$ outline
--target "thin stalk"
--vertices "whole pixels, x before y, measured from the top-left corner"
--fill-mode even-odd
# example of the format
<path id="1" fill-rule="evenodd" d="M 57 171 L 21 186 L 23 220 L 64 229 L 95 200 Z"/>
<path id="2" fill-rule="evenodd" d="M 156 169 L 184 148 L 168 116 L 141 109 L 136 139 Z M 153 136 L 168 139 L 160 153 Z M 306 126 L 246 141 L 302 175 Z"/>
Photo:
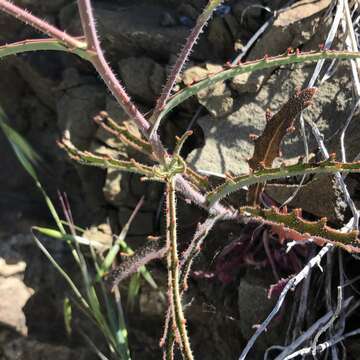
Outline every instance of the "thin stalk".
<path id="1" fill-rule="evenodd" d="M 123 87 L 118 80 L 106 60 L 103 53 L 96 31 L 95 21 L 90 0 L 78 0 L 78 6 L 81 18 L 82 27 L 83 27 L 88 48 L 92 53 L 91 62 L 103 80 L 118 102 L 128 115 L 132 118 L 143 134 L 147 137 L 150 126 L 148 122 L 138 109 L 133 103 Z"/>
<path id="2" fill-rule="evenodd" d="M 171 311 L 175 326 L 179 333 L 180 338 L 182 355 L 187 360 L 193 360 L 193 357 L 187 332 L 186 326 L 186 322 L 183 311 L 181 300 L 180 285 L 179 286 L 180 277 L 179 260 L 178 256 L 177 243 L 176 205 L 175 184 L 173 176 L 167 181 L 166 190 L 166 197 L 167 241 L 169 247 L 167 259 L 170 290 L 171 291 L 170 300 Z"/>
<path id="3" fill-rule="evenodd" d="M 198 92 L 215 84 L 232 78 L 239 74 L 250 73 L 264 69 L 282 66 L 296 63 L 315 62 L 320 60 L 333 59 L 339 59 L 347 60 L 360 58 L 360 52 L 339 51 L 327 50 L 322 50 L 324 51 L 301 53 L 297 52 L 271 57 L 266 56 L 261 59 L 238 64 L 236 66 L 230 65 L 229 68 L 212 75 L 205 79 L 185 88 L 172 96 L 166 104 L 163 110 L 155 120 L 160 123 L 161 121 L 171 110 L 190 97 L 197 94 Z"/>
<path id="4" fill-rule="evenodd" d="M 356 172 L 354 173 L 360 172 L 360 162 L 348 163 L 343 163 L 330 160 L 326 160 L 319 163 L 300 163 L 293 165 L 285 166 L 281 166 L 277 168 L 267 168 L 245 175 L 241 175 L 237 177 L 233 177 L 228 179 L 222 184 L 209 193 L 208 193 L 207 198 L 210 205 L 222 199 L 231 193 L 236 191 L 245 186 L 248 186 L 290 176 L 295 176 L 309 174 L 322 174 L 326 173 L 329 174 L 342 172 L 347 173 Z"/>
<path id="5" fill-rule="evenodd" d="M 211 0 L 205 8 L 201 15 L 198 18 L 195 25 L 186 41 L 186 42 L 177 59 L 169 76 L 168 80 L 167 80 L 162 93 L 160 97 L 157 101 L 155 109 L 153 114 L 152 119 L 154 119 L 154 125 L 151 131 L 150 138 L 151 139 L 153 134 L 157 132 L 159 123 L 156 120 L 158 116 L 162 110 L 170 96 L 172 90 L 176 81 L 176 79 L 181 72 L 200 34 L 212 15 L 217 6 L 219 6 L 223 0 Z"/>
<path id="6" fill-rule="evenodd" d="M 6 0 L 0 0 L 0 10 L 1 10 L 27 24 L 50 36 L 59 40 L 67 47 L 72 48 L 83 48 L 87 45 L 82 41 L 80 41 L 74 37 L 69 35 L 43 20 L 33 15 L 29 12 Z"/>

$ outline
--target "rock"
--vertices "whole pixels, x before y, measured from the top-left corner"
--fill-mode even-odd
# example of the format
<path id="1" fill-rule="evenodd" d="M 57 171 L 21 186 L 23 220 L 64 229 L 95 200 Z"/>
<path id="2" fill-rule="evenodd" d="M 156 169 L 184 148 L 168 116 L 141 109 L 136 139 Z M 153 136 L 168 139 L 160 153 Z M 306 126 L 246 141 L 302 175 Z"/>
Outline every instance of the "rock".
<path id="1" fill-rule="evenodd" d="M 19 338 L 4 345 L 2 349 L 3 360 L 38 360 L 55 358 L 58 360 L 70 360 L 75 358 L 81 360 L 87 360 L 96 359 L 97 357 L 88 350 L 83 348 L 71 349 L 64 346 L 42 343 L 32 339 L 24 338 Z"/>
<path id="2" fill-rule="evenodd" d="M 106 50 L 107 56 L 113 59 L 135 56 L 134 57 L 147 55 L 153 58 L 167 60 L 170 54 L 176 54 L 187 35 L 188 29 L 184 27 L 161 27 L 161 14 L 165 11 L 171 11 L 171 7 L 148 3 L 137 0 L 125 6 L 119 6 L 119 4 L 104 3 L 100 2 L 94 4 L 94 9 L 96 16 L 99 33 Z M 80 18 L 75 14 L 76 6 L 69 5 L 68 7 L 63 9 L 61 18 L 61 27 L 67 29 L 68 32 L 74 34 L 81 34 Z M 142 14 L 147 14 L 146 18 Z"/>
<path id="3" fill-rule="evenodd" d="M 262 24 L 264 22 L 262 18 L 263 9 L 261 8 L 263 1 L 259 0 L 244 0 L 234 3 L 233 10 L 234 16 L 239 24 L 241 25 L 241 30 L 242 32 L 246 31 L 247 38 L 253 33 L 255 33 Z"/>
<path id="4" fill-rule="evenodd" d="M 113 237 L 111 229 L 109 224 L 105 223 L 103 223 L 96 226 L 91 226 L 90 228 L 86 229 L 84 233 L 83 232 L 83 237 L 89 240 L 90 241 L 95 241 L 104 245 L 104 249 L 109 248 L 110 248 L 113 242 Z"/>
<path id="5" fill-rule="evenodd" d="M 212 116 L 216 117 L 222 117 L 230 113 L 233 109 L 233 99 L 231 96 L 231 91 L 227 88 L 225 83 L 218 83 L 214 85 L 201 91 L 197 95 L 200 104 L 204 106 L 208 110 Z"/>
<path id="6" fill-rule="evenodd" d="M 23 99 L 26 92 L 26 84 L 23 78 L 21 77 L 16 68 L 10 60 L 9 58 L 5 58 L 0 64 L 0 69 L 2 76 L 2 80 L 0 83 L 0 95 L 1 97 L 0 102 L 1 106 L 7 115 L 11 120 L 13 127 L 17 130 L 23 131 L 29 127 L 29 120 L 22 117 L 19 113 L 21 113 L 21 101 L 18 99 Z"/>
<path id="7" fill-rule="evenodd" d="M 20 33 L 24 26 L 21 22 L 14 18 L 2 12 L 0 14 L 0 39 L 1 45 L 5 45 L 4 44 L 13 42 L 18 41 L 19 32 Z"/>
<path id="8" fill-rule="evenodd" d="M 154 235 L 154 224 L 153 217 L 151 212 L 140 211 L 134 219 L 130 228 L 129 235 L 134 236 L 132 235 L 141 236 L 145 240 L 148 235 Z M 128 209 L 123 205 L 119 210 L 119 221 L 121 226 L 124 226 L 128 221 L 134 209 Z"/>
<path id="9" fill-rule="evenodd" d="M 305 44 L 307 48 L 310 40 L 315 46 L 309 48 L 317 49 L 318 45 L 322 43 L 327 33 L 327 23 L 324 24 L 323 14 L 331 2 L 330 0 L 322 0 L 314 2 L 311 0 L 302 0 L 292 5 L 285 11 L 279 14 L 273 25 L 269 29 L 256 43 L 246 60 L 252 60 L 261 58 L 266 54 L 271 56 L 283 53 L 289 48 L 297 48 Z M 241 94 L 248 92 L 252 93 L 258 91 L 265 79 L 267 79 L 273 71 L 273 69 L 269 69 L 249 75 L 250 74 L 241 74 L 235 77 L 231 83 L 233 88 Z"/>
<path id="10" fill-rule="evenodd" d="M 237 110 L 220 121 L 207 117 L 199 118 L 198 123 L 203 129 L 206 141 L 204 148 L 193 151 L 187 159 L 197 168 L 217 173 L 229 171 L 239 174 L 248 172 L 248 165 L 246 160 L 252 156 L 253 144 L 248 138 L 251 133 L 260 134 L 265 125 L 265 109 L 270 107 L 273 112 L 277 112 L 295 90 L 296 86 L 302 86 L 311 75 L 315 65 L 304 65 L 285 68 L 273 74 L 256 95 L 245 95 L 233 105 Z M 313 104 L 304 113 L 304 119 L 313 119 L 324 134 L 326 145 L 330 153 L 335 151 L 339 155 L 339 142 L 340 130 L 345 123 L 350 107 L 350 102 L 352 97 L 351 86 L 348 80 L 349 67 L 345 64 L 339 66 L 334 76 L 320 86 L 313 100 Z M 320 202 L 304 188 L 304 195 L 298 195 L 302 201 L 297 201 L 296 205 L 311 213 L 321 214 L 333 220 L 337 217 L 338 198 L 324 195 L 324 202 Z M 298 129 L 293 134 L 286 137 L 283 142 L 282 152 L 284 160 L 291 159 L 304 153 L 302 139 Z M 348 158 L 352 159 L 360 152 L 359 143 L 359 134 L 356 128 L 356 118 L 354 118 L 347 133 L 346 144 Z M 289 195 L 288 190 L 281 196 L 273 190 L 271 194 L 280 202 Z M 309 150 L 316 149 L 316 144 L 313 138 L 309 136 Z M 323 188 L 324 193 L 332 191 L 331 181 L 327 180 L 328 188 Z M 298 123 L 294 123 L 297 128 Z M 331 142 L 326 140 L 331 138 Z M 305 200 L 302 196 L 307 196 Z M 322 186 L 326 184 L 321 182 Z"/>
<path id="11" fill-rule="evenodd" d="M 163 296 L 166 294 L 165 288 L 161 294 L 159 289 L 148 288 L 146 291 L 142 291 L 139 295 L 139 304 L 140 312 L 146 316 L 153 316 L 162 317 L 166 312 L 167 308 L 167 304 L 166 297 Z M 164 280 L 166 279 L 161 279 Z"/>
<path id="12" fill-rule="evenodd" d="M 182 82 L 187 86 L 189 86 L 193 84 L 206 78 L 211 71 L 206 66 L 201 66 L 198 65 L 189 67 L 183 72 L 182 77 Z M 218 71 L 222 70 L 222 66 L 218 66 Z"/>
<path id="13" fill-rule="evenodd" d="M 22 58 L 16 57 L 13 62 L 16 67 L 17 71 L 21 74 L 22 78 L 26 81 L 28 85 L 34 92 L 39 99 L 48 107 L 54 111 L 56 107 L 55 102 L 55 97 L 54 90 L 56 83 L 48 74 L 42 74 L 39 68 L 41 64 L 32 63 L 30 57 L 25 61 L 23 57 Z M 42 69 L 50 68 L 48 66 L 49 59 L 47 59 L 46 65 L 43 66 Z M 53 63 L 58 64 L 60 60 L 55 58 Z"/>
<path id="14" fill-rule="evenodd" d="M 120 3 L 108 2 L 98 2 L 94 3 L 94 11 L 96 15 L 99 34 L 106 52 L 107 58 L 115 63 L 122 58 L 147 56 L 158 61 L 168 61 L 171 55 L 177 55 L 189 34 L 189 28 L 181 25 L 168 27 L 161 26 L 162 17 L 164 12 L 168 12 L 175 15 L 175 7 L 178 3 L 174 4 L 154 2 L 145 2 L 141 0 L 136 0 L 128 4 L 121 6 Z M 76 6 L 70 5 L 63 8 L 60 18 L 60 25 L 70 33 L 81 36 L 82 32 L 80 22 L 77 11 Z M 211 48 L 206 40 L 201 39 L 195 48 L 192 58 L 202 61 L 210 59 L 214 59 Z M 121 14 L 121 22 L 119 19 L 119 14 Z M 147 15 L 145 18 L 143 14 Z"/>
<path id="15" fill-rule="evenodd" d="M 220 117 L 225 115 L 232 111 L 233 104 L 233 100 L 231 96 L 231 91 L 227 88 L 225 83 L 217 83 L 215 85 L 202 90 L 197 94 L 198 102 L 202 105 L 215 117 Z M 187 86 L 204 79 L 210 74 L 214 74 L 223 70 L 223 66 L 207 63 L 202 66 L 197 65 L 187 68 L 182 75 L 182 81 Z"/>
<path id="16" fill-rule="evenodd" d="M 332 223 L 343 224 L 346 205 L 343 199 L 341 192 L 336 185 L 333 176 L 321 175 L 301 187 L 300 190 L 295 197 L 289 204 L 292 208 L 301 208 L 308 212 L 320 218 L 323 218 L 325 213 L 328 221 Z M 286 201 L 296 192 L 298 185 L 267 184 L 265 192 L 281 204 Z"/>
<path id="17" fill-rule="evenodd" d="M 121 195 L 120 193 L 122 189 L 121 186 L 121 181 L 123 172 L 120 171 L 115 169 L 108 169 L 105 184 L 103 188 L 103 190 L 106 201 L 114 205 L 118 205 L 120 200 L 121 200 Z"/>
<path id="18" fill-rule="evenodd" d="M 105 108 L 105 92 L 103 86 L 97 85 L 92 78 L 88 78 L 72 77 L 65 73 L 64 80 L 60 85 L 61 93 L 57 102 L 57 119 L 58 127 L 64 137 L 64 135 L 70 136 L 71 141 L 81 150 L 89 150 L 98 126 L 93 120 L 94 116 Z M 94 211 L 103 206 L 105 202 L 102 192 L 102 188 L 105 180 L 105 174 L 104 170 L 98 168 L 86 167 L 75 163 L 76 168 L 81 180 L 84 193 L 84 198 L 88 201 L 87 205 Z M 79 84 L 74 86 L 73 81 Z M 68 85 L 69 80 L 71 85 Z"/>
<path id="19" fill-rule="evenodd" d="M 37 12 L 37 16 L 45 13 L 50 13 L 59 11 L 63 6 L 72 2 L 71 0 L 53 0 L 50 2 L 46 0 L 19 0 L 16 4 L 21 7 L 29 10 L 33 10 Z"/>
<path id="20" fill-rule="evenodd" d="M 104 109 L 105 105 L 105 92 L 103 86 L 96 85 L 92 78 L 82 79 L 86 83 L 75 85 L 71 82 L 75 79 L 73 77 L 69 85 L 66 78 L 69 74 L 65 72 L 65 78 L 60 87 L 62 93 L 57 102 L 58 127 L 63 135 L 66 131 L 70 134 L 72 143 L 81 149 L 83 149 L 87 147 L 91 141 L 96 131 L 97 126 L 93 120 L 94 116 Z M 81 81 L 78 77 L 75 81 Z"/>
<path id="21" fill-rule="evenodd" d="M 0 246 L 0 292 L 4 295 L 0 303 L 0 323 L 11 327 L 22 335 L 27 335 L 28 329 L 27 329 L 25 316 L 23 311 L 23 307 L 34 292 L 33 289 L 25 285 L 23 278 L 24 272 L 26 268 L 26 263 L 24 260 L 24 253 L 27 249 L 31 240 L 30 236 L 19 235 L 10 237 L 7 235 L 1 237 Z"/>
<path id="22" fill-rule="evenodd" d="M 24 313 L 23 314 L 22 308 L 26 303 L 33 293 L 33 290 L 29 288 L 19 279 L 15 277 L 4 277 L 0 276 L 0 290 L 2 294 L 6 294 L 6 296 L 3 296 L 0 306 L 0 322 L 11 326 L 17 330 L 20 334 L 27 335 L 27 330 Z"/>
<path id="23" fill-rule="evenodd" d="M 168 12 L 164 12 L 162 15 L 161 21 L 160 22 L 161 26 L 165 27 L 169 27 L 176 26 L 177 24 L 177 23 L 173 16 Z"/>
<path id="24" fill-rule="evenodd" d="M 226 61 L 232 57 L 234 53 L 234 39 L 230 31 L 226 21 L 221 17 L 214 17 L 209 23 L 208 27 L 207 38 L 212 49 L 213 55 L 215 55 L 217 59 L 221 59 L 222 61 Z M 230 18 L 233 16 L 229 14 L 226 18 Z"/>
<path id="25" fill-rule="evenodd" d="M 187 3 L 184 3 L 180 4 L 176 11 L 179 17 L 184 16 L 185 16 L 193 20 L 193 21 L 197 21 L 196 20 L 200 14 L 198 10 L 198 9 L 195 8 L 194 5 Z"/>
<path id="26" fill-rule="evenodd" d="M 122 79 L 128 92 L 138 100 L 146 104 L 153 105 L 155 100 L 161 94 L 162 87 L 165 82 L 165 69 L 153 60 L 151 58 L 143 57 L 129 57 L 131 58 L 126 58 L 119 61 L 119 72 Z"/>
<path id="27" fill-rule="evenodd" d="M 10 261 L 3 259 L 5 258 L 0 258 L 0 276 L 3 277 L 10 277 L 20 273 L 20 274 L 23 273 L 26 267 L 26 263 L 24 261 L 12 262 L 14 261 L 8 262 Z"/>
<path id="28" fill-rule="evenodd" d="M 248 267 L 246 274 L 242 278 L 238 290 L 239 325 L 243 338 L 248 339 L 254 334 L 256 326 L 262 323 L 274 307 L 277 299 L 268 299 L 268 291 L 270 286 L 275 282 L 271 271 L 265 269 L 260 271 Z M 265 350 L 269 347 L 275 344 L 282 344 L 287 330 L 286 324 L 289 312 L 282 312 L 281 317 L 272 321 L 267 331 L 258 338 L 256 348 L 256 356 L 253 352 L 250 359 L 261 359 Z"/>

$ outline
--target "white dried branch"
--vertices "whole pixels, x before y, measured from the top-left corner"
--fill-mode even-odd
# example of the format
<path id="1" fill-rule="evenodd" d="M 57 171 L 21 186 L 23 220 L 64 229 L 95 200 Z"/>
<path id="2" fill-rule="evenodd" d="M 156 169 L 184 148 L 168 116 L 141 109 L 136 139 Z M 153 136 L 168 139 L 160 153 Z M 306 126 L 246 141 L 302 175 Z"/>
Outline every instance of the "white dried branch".
<path id="1" fill-rule="evenodd" d="M 244 360 L 255 343 L 258 337 L 266 330 L 268 326 L 271 321 L 281 308 L 284 302 L 285 298 L 287 294 L 290 290 L 294 290 L 297 286 L 300 283 L 306 278 L 314 266 L 319 266 L 321 270 L 320 264 L 321 260 L 324 256 L 334 245 L 328 244 L 322 248 L 316 256 L 311 259 L 308 263 L 296 276 L 289 280 L 281 293 L 277 302 L 275 306 L 271 312 L 265 320 L 257 329 L 255 333 L 248 342 L 241 354 L 238 360 Z"/>
<path id="2" fill-rule="evenodd" d="M 316 347 L 316 354 L 319 354 L 323 352 L 327 349 L 335 345 L 340 342 L 344 341 L 347 338 L 358 335 L 360 334 L 360 329 L 357 329 L 344 335 L 331 339 L 321 344 Z M 310 347 L 306 347 L 295 352 L 283 359 L 284 360 L 288 360 L 293 359 L 300 356 L 302 357 L 307 355 L 312 354 L 313 349 Z"/>

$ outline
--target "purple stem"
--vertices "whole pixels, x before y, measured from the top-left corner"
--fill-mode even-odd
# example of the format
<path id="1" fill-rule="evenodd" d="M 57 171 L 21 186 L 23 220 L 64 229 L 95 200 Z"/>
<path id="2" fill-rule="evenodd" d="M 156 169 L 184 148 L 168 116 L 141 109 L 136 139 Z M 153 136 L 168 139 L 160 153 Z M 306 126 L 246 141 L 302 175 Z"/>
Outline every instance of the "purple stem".
<path id="1" fill-rule="evenodd" d="M 149 137 L 150 124 L 131 101 L 125 90 L 119 82 L 105 59 L 100 43 L 97 36 L 94 18 L 90 0 L 78 0 L 78 6 L 86 39 L 90 60 L 114 96 L 130 117 L 133 118 L 136 124 L 145 137 Z M 1 10 L 46 34 L 59 40 L 66 46 L 70 48 L 83 48 L 86 44 L 60 30 L 46 22 L 13 4 L 6 0 L 0 0 L 0 10 Z M 176 187 L 187 199 L 214 214 L 223 215 L 225 219 L 234 219 L 239 218 L 238 214 L 234 211 L 226 208 L 219 204 L 215 204 L 209 209 L 206 199 L 203 194 L 198 191 L 185 179 L 181 176 L 177 176 L 176 181 Z M 160 140 L 158 134 L 154 134 L 152 141 L 153 150 L 157 157 L 159 162 L 163 162 L 167 153 Z M 186 42 L 190 44 L 190 49 L 187 44 L 188 53 L 192 47 L 190 39 Z M 187 55 L 185 54 L 182 64 L 185 60 Z M 195 28 L 192 33 L 195 35 Z M 193 37 L 192 42 L 196 42 Z M 179 71 L 182 69 L 180 65 Z"/>
<path id="2" fill-rule="evenodd" d="M 0 0 L 0 10 L 1 10 L 25 23 L 50 36 L 59 40 L 63 43 L 70 48 L 76 48 L 83 47 L 84 43 L 69 35 L 55 27 L 43 20 L 33 15 L 26 10 L 22 9 L 6 0 Z"/>
<path id="3" fill-rule="evenodd" d="M 157 132 L 159 124 L 156 120 L 158 117 L 170 96 L 178 75 L 179 75 L 182 70 L 184 65 L 188 58 L 198 38 L 204 27 L 207 23 L 213 12 L 209 12 L 206 16 L 199 16 L 195 25 L 186 41 L 186 42 L 179 55 L 165 84 L 164 88 L 160 97 L 157 101 L 152 117 L 154 120 L 154 127 L 151 132 L 151 134 L 155 134 Z"/>
<path id="4" fill-rule="evenodd" d="M 88 45 L 88 49 L 94 53 L 90 60 L 101 77 L 116 99 L 126 112 L 134 121 L 142 133 L 147 137 L 150 126 L 148 122 L 138 109 L 132 102 L 125 90 L 116 77 L 106 60 L 102 51 L 99 40 L 97 36 L 93 11 L 91 5 L 90 0 L 78 0 L 78 6 L 81 18 L 82 26 L 84 30 L 86 41 Z"/>

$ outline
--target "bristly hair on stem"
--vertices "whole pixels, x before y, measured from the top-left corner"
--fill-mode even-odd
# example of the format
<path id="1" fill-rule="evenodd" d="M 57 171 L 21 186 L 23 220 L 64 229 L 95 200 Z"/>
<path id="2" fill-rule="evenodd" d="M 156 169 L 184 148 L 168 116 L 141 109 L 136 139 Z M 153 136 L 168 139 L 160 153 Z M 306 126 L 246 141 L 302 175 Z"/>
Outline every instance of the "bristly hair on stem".
<path id="1" fill-rule="evenodd" d="M 169 300 L 174 329 L 179 334 L 180 348 L 184 359 L 189 360 L 193 360 L 193 358 L 186 326 L 186 322 L 182 306 L 180 283 L 180 270 L 177 245 L 177 229 L 176 206 L 175 184 L 174 177 L 171 176 L 168 180 L 166 184 L 166 235 L 168 251 L 167 261 L 168 267 L 169 291 Z"/>
<path id="2" fill-rule="evenodd" d="M 91 62 L 118 102 L 125 111 L 134 121 L 143 135 L 147 137 L 150 126 L 148 122 L 131 100 L 129 96 L 117 78 L 107 62 L 103 53 L 96 31 L 95 21 L 90 0 L 78 0 L 78 6 L 81 17 L 82 26 L 85 33 L 86 42 L 89 50 L 93 53 L 91 60 Z"/>
<path id="3" fill-rule="evenodd" d="M 170 96 L 172 90 L 176 81 L 176 79 L 181 72 L 187 60 L 203 29 L 211 17 L 214 11 L 224 0 L 210 0 L 208 4 L 205 8 L 202 13 L 198 18 L 195 25 L 186 41 L 186 42 L 177 58 L 177 59 L 167 80 L 161 95 L 157 101 L 156 106 L 153 113 L 152 119 L 153 125 L 151 129 L 150 136 L 150 140 L 157 131 L 160 124 L 157 120 L 159 115 Z"/>
<path id="4" fill-rule="evenodd" d="M 43 33 L 60 41 L 69 48 L 85 48 L 86 44 L 78 39 L 69 35 L 52 25 L 36 16 L 32 15 L 29 11 L 25 10 L 6 0 L 0 0 L 0 10 L 18 19 L 24 23 L 27 24 Z"/>

